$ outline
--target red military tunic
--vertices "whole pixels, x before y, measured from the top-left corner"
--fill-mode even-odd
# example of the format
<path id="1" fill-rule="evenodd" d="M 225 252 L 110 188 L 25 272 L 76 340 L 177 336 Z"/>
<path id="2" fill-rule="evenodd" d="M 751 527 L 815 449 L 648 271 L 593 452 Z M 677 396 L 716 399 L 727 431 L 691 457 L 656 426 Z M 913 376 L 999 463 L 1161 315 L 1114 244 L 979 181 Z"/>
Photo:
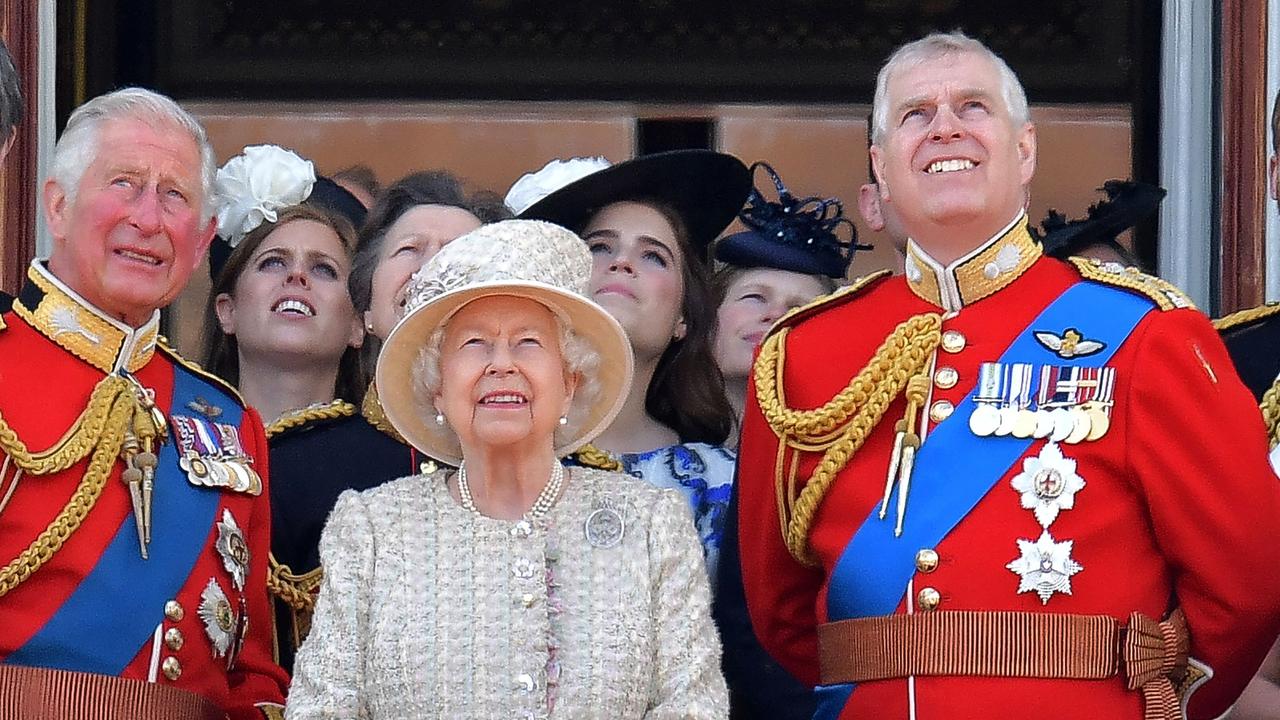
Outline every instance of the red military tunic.
<path id="1" fill-rule="evenodd" d="M 74 502 L 73 493 L 86 475 L 89 457 L 53 474 L 16 476 L 7 457 L 0 480 L 0 563 L 6 563 L 0 583 L 0 662 L 91 672 L 172 685 L 207 697 L 235 720 L 280 716 L 288 677 L 271 659 L 271 616 L 265 582 L 270 539 L 270 514 L 264 485 L 259 494 L 214 487 L 186 488 L 186 473 L 162 466 L 170 456 L 160 450 L 155 489 L 157 513 L 167 492 L 192 491 L 206 502 L 208 524 L 176 528 L 156 516 L 149 559 L 142 562 L 129 487 L 121 479 L 124 462 L 116 456 L 104 488 L 59 549 L 45 546 L 47 558 L 30 572 L 14 573 L 20 553 L 41 545 L 38 536 Z M 91 393 L 108 372 L 125 370 L 155 394 L 155 404 L 168 421 L 175 414 L 239 417 L 239 442 L 265 485 L 267 455 L 261 420 L 233 394 L 158 342 L 158 312 L 144 328 L 133 330 L 104 316 L 55 280 L 38 261 L 32 265 L 27 286 L 3 316 L 4 329 L 0 331 L 0 411 L 6 424 L 33 454 L 58 444 L 88 405 Z M 176 567 L 172 597 L 138 596 L 129 590 L 147 586 L 145 574 L 158 567 L 165 550 L 184 539 L 193 559 Z M 144 618 L 145 632 L 121 638 L 99 629 L 93 617 Z M 242 646 L 235 648 L 238 625 L 219 626 L 216 617 L 202 619 L 221 599 L 232 612 L 222 619 L 247 619 Z M 206 388 L 201 397 L 186 407 L 171 407 L 176 385 Z M 82 587 L 91 575 L 124 592 L 93 596 Z M 107 562 L 109 547 L 117 536 L 130 557 L 117 566 Z M 117 567 L 142 568 L 135 576 L 105 578 Z M 247 545 L 248 557 L 228 551 L 236 535 Z M 79 601 L 78 617 L 88 619 L 81 627 L 65 619 Z M 109 645 L 118 658 L 116 671 L 101 656 Z"/>
<path id="2" fill-rule="evenodd" d="M 1037 458 L 1047 443 L 1036 439 L 944 537 L 932 548 L 906 548 L 917 560 L 906 587 L 894 588 L 898 614 L 965 610 L 1107 615 L 1123 621 L 1135 610 L 1160 620 L 1176 605 L 1186 614 L 1193 668 L 1180 691 L 1190 696 L 1190 718 L 1217 717 L 1235 700 L 1280 630 L 1280 576 L 1273 572 L 1273 532 L 1280 519 L 1280 485 L 1267 465 L 1267 441 L 1254 405 L 1207 319 L 1156 279 L 1118 272 L 1169 309 L 1150 308 L 1106 364 L 1117 371 L 1110 430 L 1098 440 L 1058 445 L 1085 483 L 1051 523 L 1053 539 L 1070 542 L 1070 559 L 1080 568 L 1044 603 L 1036 592 L 1019 592 L 1021 576 L 1008 566 L 1020 558 L 1020 541 L 1036 541 L 1044 529 L 1012 485 L 1027 458 Z M 922 414 L 924 445 L 940 422 L 967 423 L 969 418 L 949 415 L 975 387 L 982 362 L 995 361 L 1047 306 L 1080 280 L 1083 269 L 1042 256 L 1022 221 L 946 269 L 910 245 L 906 277 L 880 277 L 783 320 L 788 330 L 779 391 L 790 409 L 819 408 L 847 385 L 901 321 L 924 313 L 942 313 L 942 342 L 935 352 Z M 739 466 L 741 568 L 751 622 L 764 648 L 796 677 L 813 686 L 820 679 L 815 627 L 830 620 L 828 599 L 851 588 L 831 587 L 833 571 L 860 524 L 896 521 L 893 502 L 884 521 L 874 516 L 882 500 L 897 420 L 903 417 L 907 402 L 900 394 L 837 476 L 813 516 L 807 540 L 818 566 L 809 567 L 794 559 L 784 541 L 775 488 L 779 438 L 764 419 L 754 385 L 744 421 Z M 1141 718 L 1144 703 L 1120 675 L 1101 680 L 1034 679 L 1021 677 L 920 676 L 858 683 L 851 694 L 819 708 L 819 718 Z M 811 476 L 820 453 L 800 452 L 797 476 L 801 485 Z M 1073 323 L 1084 339 L 1107 307 L 1096 307 Z M 982 453 L 983 437 L 972 437 L 972 451 Z M 910 519 L 915 498 L 909 494 L 904 516 Z"/>

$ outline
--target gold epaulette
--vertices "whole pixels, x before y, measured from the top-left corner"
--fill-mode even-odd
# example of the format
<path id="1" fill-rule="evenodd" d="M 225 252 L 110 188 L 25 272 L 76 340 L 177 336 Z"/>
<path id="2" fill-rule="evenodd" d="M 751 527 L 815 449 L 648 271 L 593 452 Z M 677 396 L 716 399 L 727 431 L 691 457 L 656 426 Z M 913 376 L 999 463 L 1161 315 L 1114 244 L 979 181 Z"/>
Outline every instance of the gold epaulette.
<path id="1" fill-rule="evenodd" d="M 1252 324 L 1280 313 L 1280 303 L 1270 303 L 1234 312 L 1212 321 L 1213 327 L 1220 333 L 1225 333 L 1243 326 Z"/>
<path id="2" fill-rule="evenodd" d="M 353 416 L 357 410 L 354 405 L 342 399 L 336 399 L 327 403 L 311 406 L 288 412 L 268 424 L 265 429 L 266 438 L 270 439 L 288 430 L 300 427 L 312 422 Z"/>
<path id="3" fill-rule="evenodd" d="M 849 300 L 856 296 L 876 282 L 893 274 L 888 270 L 882 270 L 862 277 L 855 280 L 850 284 L 826 295 L 821 295 L 805 305 L 792 309 L 776 321 L 769 330 L 765 337 L 773 334 L 782 328 L 794 326 L 805 319 L 821 311 Z"/>
<path id="4" fill-rule="evenodd" d="M 269 557 L 269 571 L 267 579 L 267 587 L 271 595 L 278 598 L 291 608 L 297 611 L 310 612 L 314 610 L 316 594 L 323 579 L 323 569 L 319 567 L 302 574 L 295 574 L 289 565 L 280 564 L 272 553 Z"/>
<path id="5" fill-rule="evenodd" d="M 1149 298 L 1162 310 L 1188 308 L 1195 309 L 1195 305 L 1189 297 L 1174 285 L 1160 278 L 1146 274 L 1134 267 L 1121 265 L 1115 262 L 1104 262 L 1096 259 L 1079 257 L 1070 257 L 1069 261 L 1085 279 L 1126 289 Z"/>
<path id="6" fill-rule="evenodd" d="M 1260 407 L 1267 432 L 1270 447 L 1275 448 L 1280 442 L 1280 378 L 1278 378 L 1264 394 L 1260 403 Z"/>
<path id="7" fill-rule="evenodd" d="M 176 363 L 196 375 L 210 382 L 233 397 L 243 407 L 247 408 L 248 404 L 236 388 L 224 379 L 213 374 L 203 368 L 197 363 L 182 356 L 177 349 L 170 345 L 167 338 L 162 335 L 157 338 L 157 348 Z"/>
<path id="8" fill-rule="evenodd" d="M 607 452 L 603 451 L 591 444 L 586 444 L 570 456 L 582 466 L 608 471 L 624 472 L 623 464 Z"/>

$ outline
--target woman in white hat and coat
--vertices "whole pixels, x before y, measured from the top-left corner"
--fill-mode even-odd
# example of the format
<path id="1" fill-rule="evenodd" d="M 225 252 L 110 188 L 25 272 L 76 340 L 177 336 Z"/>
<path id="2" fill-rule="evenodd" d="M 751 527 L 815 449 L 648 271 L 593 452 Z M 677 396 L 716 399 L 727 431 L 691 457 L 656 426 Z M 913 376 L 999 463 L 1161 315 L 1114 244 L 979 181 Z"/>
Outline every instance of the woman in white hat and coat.
<path id="1" fill-rule="evenodd" d="M 423 718 L 466 717 L 565 718 L 724 718 L 728 697 L 720 670 L 720 647 L 709 613 L 709 586 L 687 504 L 677 491 L 657 488 L 620 473 L 582 467 L 566 468 L 558 461 L 610 425 L 630 386 L 633 362 L 627 337 L 618 323 L 585 296 L 593 261 L 577 235 L 549 223 L 517 220 L 487 225 L 447 245 L 414 277 L 406 313 L 389 336 L 378 361 L 377 381 L 388 418 L 406 439 L 429 455 L 459 466 L 340 496 L 320 541 L 325 574 L 310 635 L 298 653 L 287 713 L 288 718 Z"/>

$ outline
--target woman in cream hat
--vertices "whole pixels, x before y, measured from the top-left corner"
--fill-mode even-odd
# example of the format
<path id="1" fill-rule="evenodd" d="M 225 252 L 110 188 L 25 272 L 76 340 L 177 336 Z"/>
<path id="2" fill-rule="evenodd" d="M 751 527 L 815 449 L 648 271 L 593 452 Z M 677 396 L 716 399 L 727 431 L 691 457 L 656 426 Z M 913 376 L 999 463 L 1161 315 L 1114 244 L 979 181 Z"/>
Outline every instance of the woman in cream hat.
<path id="1" fill-rule="evenodd" d="M 658 489 L 619 473 L 564 465 L 558 462 L 610 424 L 629 387 L 634 364 L 626 335 L 616 321 L 585 297 L 592 257 L 577 235 L 549 223 L 515 220 L 481 227 L 444 247 L 412 280 L 406 314 L 389 334 L 375 373 L 387 417 L 405 438 L 425 453 L 458 466 L 456 473 L 442 469 L 340 497 L 320 542 L 325 574 L 310 635 L 298 653 L 287 718 L 519 717 L 542 718 L 715 718 L 727 716 L 726 690 L 719 669 L 719 644 L 709 616 L 709 588 L 687 506 L 677 491 Z"/>

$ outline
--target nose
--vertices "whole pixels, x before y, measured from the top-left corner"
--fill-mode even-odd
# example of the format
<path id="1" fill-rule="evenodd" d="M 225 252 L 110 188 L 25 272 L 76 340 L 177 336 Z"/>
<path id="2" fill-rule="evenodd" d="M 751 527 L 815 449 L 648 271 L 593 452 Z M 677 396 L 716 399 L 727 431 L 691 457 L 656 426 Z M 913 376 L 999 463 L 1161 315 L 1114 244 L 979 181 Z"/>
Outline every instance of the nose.
<path id="1" fill-rule="evenodd" d="M 132 215 L 132 223 L 144 237 L 159 233 L 162 226 L 161 217 L 161 207 L 158 192 L 150 188 L 140 194 L 135 204 Z"/>
<path id="2" fill-rule="evenodd" d="M 626 252 L 619 252 L 609 261 L 609 271 L 612 273 L 624 273 L 630 275 L 635 275 L 635 268 L 629 256 Z"/>
<path id="3" fill-rule="evenodd" d="M 291 263 L 288 269 L 285 280 L 285 285 L 298 285 L 304 288 L 309 287 L 309 280 L 303 267 L 299 264 Z"/>
<path id="4" fill-rule="evenodd" d="M 493 376 L 503 376 L 512 374 L 515 370 L 512 353 L 508 347 L 503 343 L 499 342 L 494 344 L 488 365 L 485 371 L 486 375 Z"/>
<path id="5" fill-rule="evenodd" d="M 943 142 L 958 139 L 963 135 L 963 127 L 950 105 L 943 105 L 939 106 L 934 116 L 930 131 L 930 139 L 937 142 Z"/>
<path id="6" fill-rule="evenodd" d="M 780 303 L 768 303 L 763 314 L 761 321 L 766 324 L 771 325 L 787 311 L 787 308 Z"/>

